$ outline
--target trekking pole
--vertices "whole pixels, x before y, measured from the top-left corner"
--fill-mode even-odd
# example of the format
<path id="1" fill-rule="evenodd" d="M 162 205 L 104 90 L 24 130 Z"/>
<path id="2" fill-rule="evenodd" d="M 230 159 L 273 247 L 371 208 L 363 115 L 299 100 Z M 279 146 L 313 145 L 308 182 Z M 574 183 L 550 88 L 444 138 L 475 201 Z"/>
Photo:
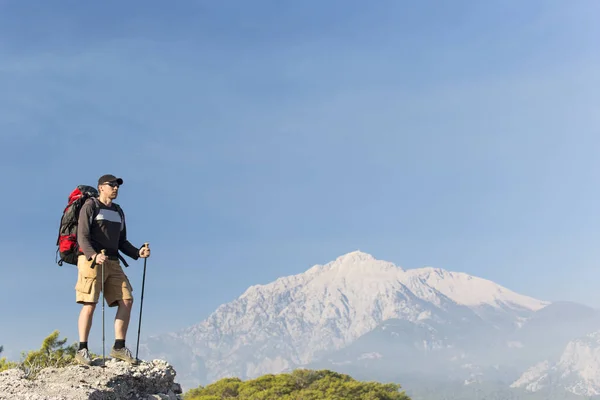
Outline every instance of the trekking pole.
<path id="1" fill-rule="evenodd" d="M 139 344 L 141 327 L 142 311 L 143 302 L 144 294 L 145 279 L 146 271 L 146 266 L 147 258 L 148 257 L 144 258 L 144 268 L 143 272 L 142 289 L 141 293 L 140 312 L 139 319 L 138 332 L 136 350 L 136 360 L 140 360 L 138 358 Z M 143 247 L 148 247 L 149 243 L 147 242 L 145 243 L 144 243 Z"/>
<path id="2" fill-rule="evenodd" d="M 104 266 L 105 262 L 103 262 L 102 265 L 102 334 L 103 352 L 102 365 L 104 368 L 105 364 L 105 305 L 104 278 Z M 106 250 L 102 249 L 101 252 L 104 256 L 106 254 Z"/>

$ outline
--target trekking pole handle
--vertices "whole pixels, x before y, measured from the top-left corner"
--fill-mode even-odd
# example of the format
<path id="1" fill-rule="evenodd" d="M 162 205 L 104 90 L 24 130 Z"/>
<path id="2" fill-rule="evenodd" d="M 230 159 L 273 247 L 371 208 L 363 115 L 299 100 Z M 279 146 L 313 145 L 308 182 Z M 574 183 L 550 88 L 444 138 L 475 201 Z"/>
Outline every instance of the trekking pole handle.
<path id="1" fill-rule="evenodd" d="M 90 267 L 92 269 L 94 269 L 96 264 L 96 261 L 95 256 Z M 106 255 L 106 250 L 104 249 L 102 249 L 101 252 L 104 255 Z"/>

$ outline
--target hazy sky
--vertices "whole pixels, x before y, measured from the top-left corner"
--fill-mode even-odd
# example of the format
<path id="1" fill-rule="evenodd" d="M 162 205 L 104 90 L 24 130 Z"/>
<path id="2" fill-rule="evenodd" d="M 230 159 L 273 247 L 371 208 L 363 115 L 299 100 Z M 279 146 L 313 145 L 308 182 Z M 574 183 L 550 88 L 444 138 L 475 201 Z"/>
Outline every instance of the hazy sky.
<path id="1" fill-rule="evenodd" d="M 142 334 L 164 333 L 200 322 L 221 304 L 235 299 L 250 286 L 301 272 L 358 249 L 406 268 L 433 266 L 487 278 L 516 291 L 546 300 L 569 300 L 600 307 L 600 189 L 600 51 L 600 1 L 348 1 L 105 1 L 101 2 L 0 0 L 0 147 L 2 227 L 0 231 L 0 343 L 9 357 L 17 358 L 22 350 L 38 348 L 43 338 L 56 329 L 71 342 L 77 341 L 76 268 L 54 264 L 58 223 L 70 191 L 79 184 L 95 185 L 100 174 L 113 173 L 126 181 L 117 200 L 127 215 L 129 238 L 137 246 L 148 240 L 154 252 L 148 263 L 144 300 Z M 134 349 L 137 332 L 143 261 L 131 262 L 127 270 L 137 295 L 127 343 Z M 101 352 L 101 310 L 98 306 L 89 344 L 93 352 Z M 112 344 L 114 309 L 106 309 L 107 343 Z"/>

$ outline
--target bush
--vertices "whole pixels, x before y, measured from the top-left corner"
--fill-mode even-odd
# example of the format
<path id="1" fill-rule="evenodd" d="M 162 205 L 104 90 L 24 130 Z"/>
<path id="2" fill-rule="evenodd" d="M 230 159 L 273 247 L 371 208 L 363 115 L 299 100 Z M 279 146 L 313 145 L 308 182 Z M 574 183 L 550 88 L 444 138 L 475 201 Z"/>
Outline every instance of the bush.
<path id="1" fill-rule="evenodd" d="M 43 341 L 40 349 L 21 353 L 22 360 L 19 363 L 7 361 L 5 357 L 0 359 L 0 371 L 15 368 L 19 368 L 25 372 L 25 377 L 29 379 L 34 379 L 42 369 L 50 367 L 64 367 L 75 363 L 74 359 L 77 349 L 77 344 L 73 344 L 69 346 L 65 347 L 66 339 L 59 340 L 59 331 L 54 331 L 47 337 Z"/>
<path id="2" fill-rule="evenodd" d="M 1 372 L 5 370 L 14 368 L 18 365 L 16 363 L 8 361 L 6 358 L 7 357 L 3 357 L 1 358 L 0 359 L 0 372 Z M 0 355 L 3 351 L 3 346 L 0 346 Z"/>
<path id="3" fill-rule="evenodd" d="M 2 357 L 1 359 L 0 357 L 0 372 L 4 371 L 5 370 L 12 369 L 17 367 L 17 363 L 13 362 L 7 360 L 6 357 Z"/>
<path id="4" fill-rule="evenodd" d="M 360 382 L 347 375 L 327 370 L 316 371 L 303 369 L 299 369 L 287 374 L 267 374 L 255 379 L 244 382 L 237 378 L 225 378 L 204 387 L 189 390 L 183 397 L 187 400 L 210 400 L 233 399 L 258 400 L 276 399 L 285 400 L 350 400 L 357 399 L 380 400 L 411 400 L 404 392 L 400 392 L 401 385 L 395 384 L 385 384 L 374 382 Z"/>

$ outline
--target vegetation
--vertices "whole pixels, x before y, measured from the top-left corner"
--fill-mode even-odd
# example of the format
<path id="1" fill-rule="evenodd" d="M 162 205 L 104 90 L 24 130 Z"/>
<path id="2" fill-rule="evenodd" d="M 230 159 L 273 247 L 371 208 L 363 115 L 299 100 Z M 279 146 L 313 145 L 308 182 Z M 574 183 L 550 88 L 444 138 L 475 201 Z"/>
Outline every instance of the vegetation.
<path id="1" fill-rule="evenodd" d="M 65 347 L 66 339 L 59 340 L 59 331 L 55 331 L 43 340 L 43 341 L 40 349 L 22 353 L 22 358 L 20 362 L 15 362 L 7 361 L 5 357 L 0 358 L 0 372 L 7 369 L 18 368 L 24 371 L 27 378 L 32 379 L 36 376 L 39 371 L 48 367 L 63 367 L 69 365 L 74 364 L 74 358 L 77 348 L 76 344 Z"/>
<path id="2" fill-rule="evenodd" d="M 0 372 L 1 372 L 5 370 L 14 368 L 18 365 L 16 363 L 8 361 L 6 358 L 7 357 L 3 357 L 1 358 L 0 359 Z M 0 355 L 3 351 L 3 346 L 0 346 Z"/>
<path id="3" fill-rule="evenodd" d="M 299 369 L 288 374 L 268 374 L 252 380 L 242 381 L 238 378 L 225 378 L 207 386 L 189 390 L 184 396 L 184 400 L 210 400 L 233 399 L 260 400 L 351 400 L 355 399 L 368 400 L 411 400 L 404 392 L 400 392 L 401 385 L 391 383 L 385 384 L 374 382 L 360 382 L 347 375 L 327 370 L 314 370 Z"/>

